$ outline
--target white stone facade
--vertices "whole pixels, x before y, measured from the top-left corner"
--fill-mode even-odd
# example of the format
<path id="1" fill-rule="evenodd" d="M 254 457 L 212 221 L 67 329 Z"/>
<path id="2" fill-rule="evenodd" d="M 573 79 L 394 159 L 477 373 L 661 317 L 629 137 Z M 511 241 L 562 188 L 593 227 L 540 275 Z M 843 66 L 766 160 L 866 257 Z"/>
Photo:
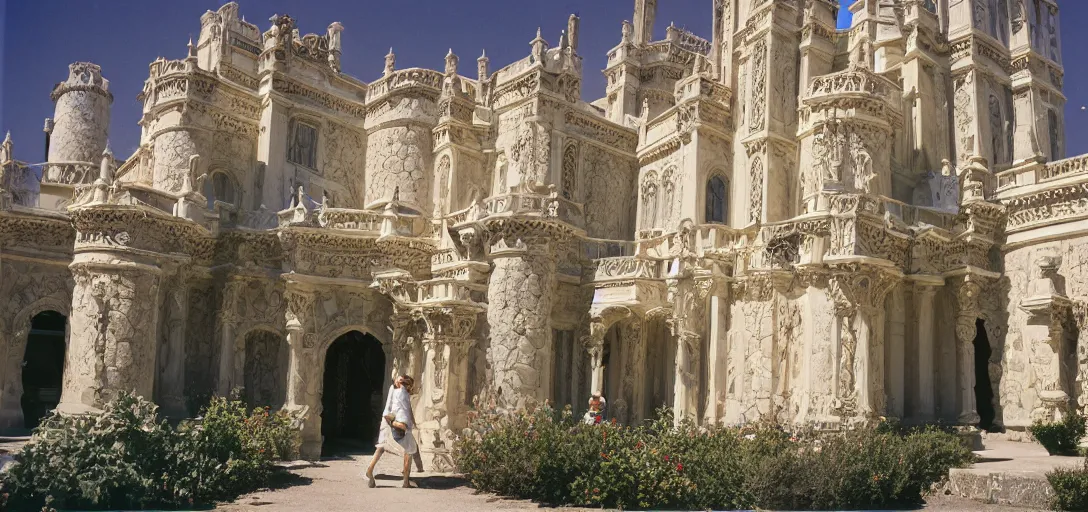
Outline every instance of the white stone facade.
<path id="1" fill-rule="evenodd" d="M 398 68 L 391 50 L 380 78 L 369 84 L 341 73 L 340 23 L 321 34 L 300 35 L 289 16 L 275 16 L 265 31 L 242 20 L 236 3 L 201 16 L 202 32 L 183 60 L 155 60 L 143 90 L 142 145 L 124 162 L 104 153 L 111 95 L 97 65 L 76 63 L 56 92 L 49 165 L 38 190 L 26 185 L 30 168 L 12 159 L 10 137 L 0 151 L 0 428 L 23 424 L 21 364 L 37 313 L 53 310 L 69 318 L 60 410 L 92 411 L 117 391 L 132 389 L 154 398 L 171 416 L 190 416 L 208 395 L 243 388 L 247 400 L 287 408 L 303 421 L 303 456 L 317 457 L 333 423 L 347 429 L 398 373 L 414 375 L 423 389 L 414 399 L 428 461 L 437 469 L 450 469 L 449 450 L 475 395 L 488 394 L 507 407 L 551 399 L 581 406 L 591 390 L 602 389 L 617 420 L 635 422 L 662 406 L 704 422 L 744 423 L 775 415 L 779 420 L 837 429 L 887 416 L 1022 430 L 1033 420 L 1088 406 L 1088 220 L 1088 156 L 1065 159 L 1057 7 L 1053 0 L 857 0 L 851 29 L 835 30 L 835 0 L 708 0 L 715 24 L 708 40 L 670 25 L 665 40 L 652 41 L 656 0 L 638 0 L 607 60 L 605 97 L 584 103 L 578 17 L 572 16 L 554 47 L 538 33 L 525 58 L 493 72 L 482 55 L 474 78 L 460 74 L 458 56 L 448 53 L 443 71 Z M 349 368 L 336 340 L 357 332 L 374 344 Z M 378 374 L 359 398 L 344 381 Z"/>

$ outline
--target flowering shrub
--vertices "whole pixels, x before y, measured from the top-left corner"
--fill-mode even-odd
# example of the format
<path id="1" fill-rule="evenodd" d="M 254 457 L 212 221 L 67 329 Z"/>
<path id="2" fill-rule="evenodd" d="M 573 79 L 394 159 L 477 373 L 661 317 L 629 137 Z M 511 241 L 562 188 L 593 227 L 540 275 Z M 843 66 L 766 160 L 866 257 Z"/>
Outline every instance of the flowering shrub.
<path id="1" fill-rule="evenodd" d="M 27 445 L 15 457 L 15 463 L 0 482 L 0 493 L 14 510 L 48 507 L 90 509 L 138 509 L 188 507 L 232 498 L 256 488 L 268 479 L 274 461 L 291 451 L 296 437 L 286 414 L 257 409 L 248 415 L 242 403 L 216 398 L 207 406 L 202 423 L 184 423 L 175 429 L 157 419 L 156 406 L 140 397 L 122 393 L 105 406 L 102 414 L 75 416 L 53 415 L 42 422 Z"/>
<path id="2" fill-rule="evenodd" d="M 1078 413 L 1071 410 L 1060 422 L 1045 423 L 1037 420 L 1030 426 L 1030 431 L 1037 441 L 1052 455 L 1076 455 L 1079 441 L 1086 435 L 1086 418 Z"/>
<path id="3" fill-rule="evenodd" d="M 654 420 L 632 428 L 610 423 L 588 425 L 574 421 L 566 411 L 559 414 L 546 408 L 505 414 L 492 411 L 479 414 L 456 447 L 456 462 L 474 487 L 481 490 L 548 503 L 600 507 L 674 509 L 820 509 L 871 508 L 920 503 L 923 493 L 947 474 L 949 468 L 967 465 L 974 457 L 955 435 L 934 430 L 901 432 L 871 428 L 838 433 L 789 432 L 773 423 L 742 428 L 700 427 L 687 420 L 675 425 L 670 411 L 662 409 Z"/>
<path id="4" fill-rule="evenodd" d="M 1046 476 L 1054 492 L 1049 504 L 1053 510 L 1068 511 L 1079 511 L 1088 510 L 1088 459 L 1083 468 L 1069 469 L 1060 468 L 1050 472 Z"/>

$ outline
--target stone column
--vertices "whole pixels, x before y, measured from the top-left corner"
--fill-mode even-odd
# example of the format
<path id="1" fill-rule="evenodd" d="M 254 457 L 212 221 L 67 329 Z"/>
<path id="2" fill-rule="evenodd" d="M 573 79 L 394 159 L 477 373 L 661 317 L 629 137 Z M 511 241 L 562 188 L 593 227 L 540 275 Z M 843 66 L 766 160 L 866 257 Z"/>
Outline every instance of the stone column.
<path id="1" fill-rule="evenodd" d="M 844 421 L 871 421 L 885 413 L 886 401 L 884 382 L 884 299 L 897 281 L 882 270 L 856 265 L 843 265 L 829 282 L 838 320 L 840 345 L 835 406 Z"/>
<path id="2" fill-rule="evenodd" d="M 286 323 L 290 353 L 289 361 L 287 391 L 284 409 L 293 414 L 300 429 L 301 442 L 298 455 L 305 460 L 316 460 L 320 458 L 322 444 L 321 425 L 321 377 L 322 365 L 315 348 L 316 337 L 311 331 L 313 318 L 314 296 L 304 292 L 289 289 L 285 297 L 287 302 Z"/>
<path id="3" fill-rule="evenodd" d="M 699 349 L 703 336 L 691 331 L 682 330 L 674 334 L 677 345 L 676 361 L 675 365 L 676 377 L 674 385 L 674 402 L 673 406 L 674 418 L 678 421 L 686 417 L 692 417 L 697 414 L 700 378 L 699 373 Z"/>
<path id="4" fill-rule="evenodd" d="M 952 287 L 956 302 L 955 328 L 958 365 L 958 390 L 960 397 L 960 412 L 957 418 L 958 423 L 975 426 L 980 420 L 977 410 L 974 386 L 975 382 L 975 351 L 973 343 L 977 333 L 976 322 L 979 315 L 978 296 L 981 291 L 978 277 L 971 274 L 966 274 L 957 278 Z"/>
<path id="5" fill-rule="evenodd" d="M 903 291 L 897 288 L 892 293 L 888 301 L 888 309 L 886 327 L 886 351 L 884 359 L 886 363 L 885 374 L 885 383 L 887 395 L 887 415 L 897 418 L 903 418 L 905 413 L 905 360 L 906 356 L 905 343 L 906 314 Z"/>
<path id="6" fill-rule="evenodd" d="M 493 267 L 487 292 L 489 306 L 487 312 L 491 341 L 488 357 L 493 373 L 493 386 L 502 391 L 499 397 L 500 406 L 515 408 L 524 406 L 528 398 L 542 404 L 549 391 L 542 386 L 548 381 L 541 372 L 546 372 L 551 333 L 550 318 L 556 283 L 555 259 L 552 253 L 551 242 L 545 239 L 523 239 L 512 236 L 492 249 Z"/>
<path id="7" fill-rule="evenodd" d="M 934 286 L 926 284 L 916 284 L 914 291 L 915 301 L 917 312 L 917 324 L 916 329 L 918 357 L 916 370 L 917 374 L 917 402 L 916 419 L 921 422 L 929 422 L 934 420 L 936 416 L 934 388 L 934 377 L 935 373 L 934 358 L 934 296 L 937 290 Z"/>
<path id="8" fill-rule="evenodd" d="M 244 284 L 242 280 L 230 280 L 223 287 L 216 330 L 220 349 L 217 394 L 224 397 L 229 396 L 235 386 L 241 384 L 235 382 L 236 328 L 241 320 L 236 311 L 236 306 L 240 298 Z"/>
<path id="9" fill-rule="evenodd" d="M 455 470 L 452 453 L 454 439 L 466 425 L 469 354 L 475 342 L 474 335 L 478 314 L 482 311 L 476 308 L 446 307 L 435 308 L 427 307 L 420 311 L 427 324 L 427 331 L 423 340 L 425 355 L 422 385 L 423 414 L 417 416 L 421 435 L 419 441 L 424 461 L 429 464 L 433 471 L 446 472 Z"/>
<path id="10" fill-rule="evenodd" d="M 116 256 L 97 253 L 77 254 L 70 267 L 75 279 L 70 321 L 70 337 L 61 400 L 58 408 L 61 412 L 77 414 L 96 411 L 119 392 L 128 391 L 150 398 L 153 394 L 157 356 L 156 331 L 160 309 L 158 289 L 162 272 L 158 267 L 141 263 L 119 260 Z"/>
<path id="11" fill-rule="evenodd" d="M 719 292 L 711 295 L 709 299 L 708 312 L 708 383 L 708 394 L 705 419 L 708 424 L 717 424 L 723 417 L 727 390 L 726 367 L 728 352 L 728 346 L 727 342 L 729 319 L 729 306 L 728 287 L 722 286 Z"/>
<path id="12" fill-rule="evenodd" d="M 188 321 L 189 286 L 186 279 L 186 271 L 183 269 L 179 271 L 172 290 L 166 292 L 166 333 L 164 350 L 161 359 L 159 393 L 159 402 L 165 415 L 172 418 L 186 418 L 189 414 L 185 396 L 185 378 L 186 336 Z"/>
<path id="13" fill-rule="evenodd" d="M 626 407 L 627 411 L 625 421 L 629 424 L 635 424 L 646 417 L 645 404 L 645 376 L 646 346 L 642 319 L 634 319 L 623 326 L 622 338 L 627 358 L 624 375 L 624 397 L 627 401 Z"/>

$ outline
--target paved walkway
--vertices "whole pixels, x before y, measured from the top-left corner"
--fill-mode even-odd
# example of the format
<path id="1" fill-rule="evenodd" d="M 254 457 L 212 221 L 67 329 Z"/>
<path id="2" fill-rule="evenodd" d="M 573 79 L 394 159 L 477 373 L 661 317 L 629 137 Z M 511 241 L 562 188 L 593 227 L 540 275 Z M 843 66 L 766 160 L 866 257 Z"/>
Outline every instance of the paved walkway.
<path id="1" fill-rule="evenodd" d="M 254 493 L 242 497 L 231 504 L 221 505 L 217 510 L 232 512 L 292 512 L 299 511 L 342 512 L 395 511 L 425 512 L 470 511 L 518 511 L 547 508 L 525 500 L 508 500 L 485 494 L 477 494 L 460 479 L 446 475 L 430 473 L 412 474 L 412 482 L 417 488 L 406 489 L 400 488 L 399 461 L 387 456 L 380 462 L 376 474 L 377 488 L 367 488 L 361 475 L 369 456 L 355 456 L 322 461 L 319 466 L 293 470 L 291 479 L 286 482 L 287 487 Z M 963 511 L 1023 512 L 1030 509 L 990 505 L 951 496 L 932 496 L 924 510 Z M 564 508 L 558 509 L 566 512 L 598 509 Z"/>

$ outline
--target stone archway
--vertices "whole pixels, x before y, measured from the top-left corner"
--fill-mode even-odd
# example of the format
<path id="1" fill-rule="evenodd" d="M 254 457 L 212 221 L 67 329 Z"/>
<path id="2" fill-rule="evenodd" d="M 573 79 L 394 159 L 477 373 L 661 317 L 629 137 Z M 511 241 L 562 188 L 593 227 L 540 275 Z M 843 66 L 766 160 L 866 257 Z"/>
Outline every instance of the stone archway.
<path id="1" fill-rule="evenodd" d="M 47 310 L 35 315 L 31 320 L 21 367 L 21 377 L 22 391 L 20 399 L 20 406 L 23 417 L 23 428 L 34 429 L 59 403 L 65 365 L 67 317 L 53 310 Z"/>
<path id="2" fill-rule="evenodd" d="M 269 330 L 257 329 L 246 334 L 243 340 L 242 374 L 241 378 L 243 399 L 249 407 L 269 407 L 274 410 L 280 409 L 286 401 L 287 379 L 289 364 L 289 348 L 286 340 L 280 335 Z"/>
<path id="3" fill-rule="evenodd" d="M 321 433 L 323 438 L 322 453 L 327 454 L 349 451 L 371 451 L 375 445 L 381 413 L 384 408 L 385 391 L 388 384 L 386 354 L 380 341 L 372 335 L 353 330 L 339 336 L 326 348 L 321 395 Z"/>

